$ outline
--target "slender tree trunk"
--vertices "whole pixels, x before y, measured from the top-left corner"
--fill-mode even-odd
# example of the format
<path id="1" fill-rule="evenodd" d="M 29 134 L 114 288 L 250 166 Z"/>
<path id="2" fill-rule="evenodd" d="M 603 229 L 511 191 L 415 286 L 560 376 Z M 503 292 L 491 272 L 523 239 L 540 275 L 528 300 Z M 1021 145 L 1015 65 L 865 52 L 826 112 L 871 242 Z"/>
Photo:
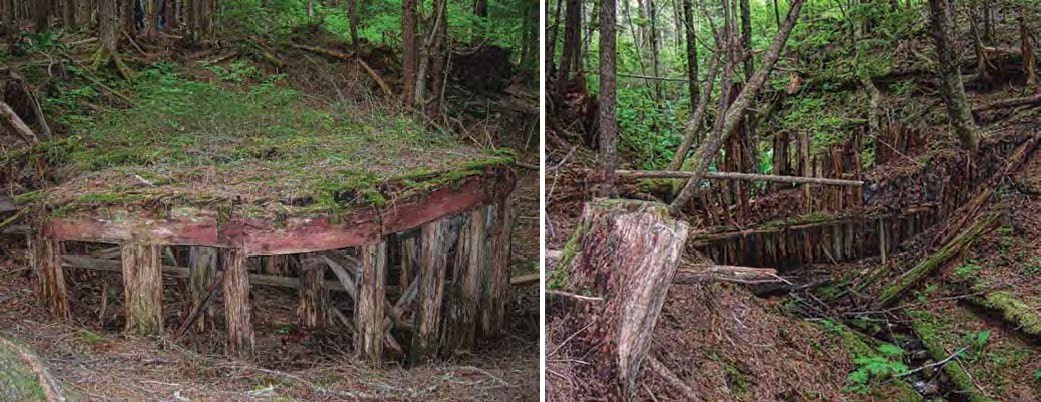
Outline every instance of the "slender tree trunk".
<path id="1" fill-rule="evenodd" d="M 358 10 L 360 0 L 347 0 L 348 10 L 349 27 L 352 49 L 356 54 L 360 53 L 360 41 L 357 30 L 359 21 Z"/>
<path id="2" fill-rule="evenodd" d="M 431 65 L 432 86 L 431 91 L 431 99 L 427 113 L 428 117 L 440 116 L 442 111 L 442 106 L 441 101 L 443 97 L 443 92 L 446 81 L 445 75 L 447 66 L 448 54 L 447 43 L 447 4 L 447 0 L 434 0 L 434 7 L 442 17 L 438 19 L 433 38 L 435 39 L 432 44 L 433 50 Z"/>
<path id="3" fill-rule="evenodd" d="M 1033 39 L 1025 15 L 1026 11 L 1026 6 L 1021 4 L 1019 11 L 1019 21 L 1021 44 L 1021 51 L 1023 62 L 1023 67 L 1025 78 L 1025 82 L 1026 86 L 1032 88 L 1037 86 L 1036 67 L 1036 60 L 1035 47 L 1033 43 Z"/>
<path id="4" fill-rule="evenodd" d="M 706 114 L 710 96 L 712 91 L 717 73 L 719 70 L 719 57 L 713 57 L 709 69 L 706 79 L 702 86 L 700 98 L 693 114 L 684 129 L 684 136 L 678 149 L 669 165 L 668 170 L 679 170 L 683 163 L 690 148 L 697 140 Z"/>
<path id="5" fill-rule="evenodd" d="M 50 0 L 32 0 L 32 13 L 34 24 L 34 29 L 36 33 L 48 31 L 49 27 L 49 20 L 51 11 L 50 8 Z"/>
<path id="6" fill-rule="evenodd" d="M 473 10 L 474 16 L 478 17 L 482 23 L 488 16 L 488 4 L 487 0 L 475 0 Z M 479 25 L 472 34 L 472 43 L 477 43 L 484 38 L 486 34 L 483 25 Z"/>
<path id="7" fill-rule="evenodd" d="M 616 162 L 616 151 L 615 147 L 616 131 L 615 119 L 616 107 L 616 12 L 616 0 L 601 0 L 599 58 L 600 79 L 599 140 L 599 157 L 601 173 L 604 179 L 601 194 L 605 196 L 614 195 L 614 189 Z"/>
<path id="8" fill-rule="evenodd" d="M 650 37 L 651 53 L 653 76 L 660 77 L 660 43 L 657 12 L 656 6 L 653 0 L 645 0 L 647 5 L 650 27 Z M 663 97 L 660 80 L 654 82 L 654 89 L 655 99 L 661 100 Z"/>
<path id="9" fill-rule="evenodd" d="M 671 212 L 678 215 L 690 200 L 713 159 L 717 155 L 722 144 L 735 128 L 755 98 L 759 90 L 767 78 L 799 17 L 804 0 L 793 0 L 784 24 L 778 32 L 764 55 L 761 66 L 744 86 L 732 105 L 728 108 L 725 114 L 716 118 L 723 121 L 712 134 L 698 149 L 695 155 L 696 166 L 692 170 L 695 174 L 685 185 L 670 207 Z"/>
<path id="10" fill-rule="evenodd" d="M 688 88 L 690 100 L 689 108 L 691 112 L 695 112 L 699 101 L 698 87 L 697 83 L 699 71 L 697 49 L 697 45 L 696 30 L 694 24 L 694 11 L 690 0 L 682 0 L 683 6 L 683 17 L 686 42 L 687 70 L 688 80 Z"/>
<path id="11" fill-rule="evenodd" d="M 7 34 L 15 32 L 18 29 L 15 26 L 15 13 L 16 13 L 14 0 L 0 0 L 0 4 L 4 5 L 2 15 L 3 21 L 3 25 L 0 29 L 0 34 Z"/>
<path id="12" fill-rule="evenodd" d="M 555 60 L 555 53 L 559 29 L 562 7 L 565 0 L 557 0 L 553 26 L 549 33 L 548 46 L 546 53 L 546 62 L 548 65 L 546 68 L 546 73 L 547 77 L 553 77 L 556 73 L 556 65 L 553 61 Z"/>
<path id="13" fill-rule="evenodd" d="M 940 93 L 945 103 L 949 119 L 956 135 L 960 140 L 963 148 L 975 152 L 979 146 L 976 127 L 971 115 L 971 107 L 966 95 L 960 73 L 960 63 L 956 50 L 952 48 L 952 25 L 949 8 L 946 0 L 929 0 L 930 22 L 931 30 L 937 54 L 937 68 L 941 84 Z"/>
<path id="14" fill-rule="evenodd" d="M 416 0 L 402 0 L 402 41 L 403 45 L 402 70 L 402 76 L 403 98 L 406 104 L 410 104 L 413 102 L 415 91 L 418 50 L 417 23 L 417 4 Z"/>
<path id="15" fill-rule="evenodd" d="M 66 29 L 75 29 L 77 25 L 76 13 L 77 9 L 77 0 L 64 0 L 63 5 L 63 23 Z"/>
<path id="16" fill-rule="evenodd" d="M 578 53 L 580 49 L 581 41 L 581 1 L 577 0 L 567 0 L 565 27 L 564 44 L 559 71 L 557 76 L 556 93 L 558 99 L 562 99 L 565 94 L 568 80 L 570 79 L 571 69 Z"/>
<path id="17" fill-rule="evenodd" d="M 527 15 L 524 28 L 525 36 L 524 45 L 520 62 L 521 68 L 530 71 L 534 71 L 536 67 L 536 60 L 538 56 L 539 44 L 539 4 L 536 2 L 529 2 L 527 6 Z"/>

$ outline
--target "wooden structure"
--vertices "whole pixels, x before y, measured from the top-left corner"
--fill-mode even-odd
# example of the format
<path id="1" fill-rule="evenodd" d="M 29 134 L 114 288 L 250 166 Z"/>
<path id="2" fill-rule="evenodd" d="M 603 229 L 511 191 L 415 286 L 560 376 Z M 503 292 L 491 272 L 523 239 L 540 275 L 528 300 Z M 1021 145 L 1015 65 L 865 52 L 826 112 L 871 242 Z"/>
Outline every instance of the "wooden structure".
<path id="1" fill-rule="evenodd" d="M 211 303 L 218 293 L 221 299 L 230 355 L 249 356 L 253 353 L 254 337 L 249 294 L 251 285 L 267 285 L 299 288 L 301 324 L 309 326 L 322 325 L 329 316 L 329 291 L 345 291 L 353 300 L 353 330 L 357 355 L 375 364 L 383 360 L 385 347 L 397 350 L 414 362 L 422 362 L 453 351 L 473 347 L 477 336 L 492 337 L 500 335 L 510 282 L 509 267 L 512 214 L 507 199 L 516 182 L 511 167 L 499 164 L 484 166 L 480 172 L 380 208 L 357 208 L 336 216 L 290 216 L 267 220 L 216 210 L 173 207 L 163 213 L 108 205 L 76 216 L 39 216 L 31 231 L 32 262 L 36 273 L 38 294 L 55 315 L 70 316 L 66 268 L 116 271 L 117 261 L 83 256 L 63 255 L 63 243 L 71 241 L 118 244 L 125 293 L 126 331 L 136 335 L 159 335 L 164 332 L 162 274 L 189 278 L 193 314 L 180 326 L 212 330 L 203 317 L 213 314 Z M 269 267 L 284 264 L 290 254 L 301 254 L 302 268 L 298 278 L 279 276 L 280 268 L 265 268 L 263 273 L 248 273 L 247 258 L 266 255 Z M 163 267 L 161 257 L 165 246 L 189 246 L 189 267 Z"/>

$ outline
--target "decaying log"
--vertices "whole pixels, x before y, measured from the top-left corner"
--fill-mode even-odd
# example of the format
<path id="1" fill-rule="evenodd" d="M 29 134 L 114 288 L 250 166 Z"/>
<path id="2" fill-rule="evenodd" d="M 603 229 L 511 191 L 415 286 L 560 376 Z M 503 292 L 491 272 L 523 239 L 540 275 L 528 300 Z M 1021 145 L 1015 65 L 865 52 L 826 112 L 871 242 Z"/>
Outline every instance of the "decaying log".
<path id="1" fill-rule="evenodd" d="M 224 305 L 228 335 L 227 354 L 242 357 L 248 357 L 252 356 L 254 344 L 254 334 L 251 317 L 251 308 L 249 294 L 250 287 L 246 267 L 246 254 L 241 249 L 221 249 L 220 253 L 222 265 L 224 270 L 223 285 Z"/>
<path id="2" fill-rule="evenodd" d="M 876 302 L 878 306 L 885 307 L 892 306 L 904 294 L 923 279 L 952 258 L 958 255 L 983 234 L 997 225 L 1000 213 L 992 213 L 982 217 L 972 226 L 962 232 L 938 251 L 930 256 L 910 270 L 901 275 L 896 282 L 883 289 Z"/>
<path id="3" fill-rule="evenodd" d="M 206 314 L 215 300 L 222 286 L 222 273 L 210 285 L 203 299 L 199 301 L 197 306 L 193 300 L 192 308 L 188 316 L 177 329 L 173 338 L 175 342 L 181 338 L 187 331 L 187 330 Z"/>
<path id="4" fill-rule="evenodd" d="M 1028 105 L 1034 105 L 1041 106 L 1041 94 L 1036 94 L 1030 96 L 1006 99 L 994 102 L 974 108 L 972 113 L 977 113 L 999 109 L 1011 108 Z"/>
<path id="5" fill-rule="evenodd" d="M 327 292 L 323 289 L 321 285 L 324 275 L 326 269 L 326 265 L 312 260 L 301 264 L 300 281 L 298 316 L 303 327 L 315 328 L 323 326 L 327 320 Z"/>
<path id="6" fill-rule="evenodd" d="M 414 331 L 409 350 L 409 360 L 414 363 L 423 362 L 438 354 L 439 328 L 441 319 L 442 303 L 447 262 L 448 244 L 448 232 L 450 228 L 450 222 L 447 217 L 425 224 L 421 227 L 420 242 L 420 253 L 418 277 L 419 282 L 418 297 L 418 305 L 415 317 Z"/>
<path id="7" fill-rule="evenodd" d="M 1041 337 L 1041 317 L 1035 308 L 1024 302 L 1011 293 L 1004 291 L 994 291 L 986 294 L 980 297 L 973 297 L 968 299 L 969 302 L 975 305 L 1000 312 L 1004 320 L 1023 333 L 1036 337 Z"/>
<path id="8" fill-rule="evenodd" d="M 189 265 L 188 272 L 191 306 L 194 311 L 204 304 L 211 293 L 209 290 L 214 283 L 217 270 L 217 249 L 208 247 L 189 247 Z M 216 313 L 212 307 L 207 306 L 203 317 L 197 320 L 196 329 L 200 332 L 205 331 L 214 318 Z M 162 267 L 163 274 L 167 274 L 167 267 Z M 66 256 L 66 262 L 73 256 Z"/>
<path id="9" fill-rule="evenodd" d="M 38 138 L 24 122 L 11 108 L 8 104 L 0 100 L 0 121 L 2 121 L 4 127 L 20 137 L 27 145 L 34 145 L 39 142 Z"/>
<path id="10" fill-rule="evenodd" d="M 509 300 L 510 287 L 513 282 L 510 277 L 511 236 L 515 215 L 514 206 L 503 197 L 497 202 L 487 207 L 486 227 L 487 237 L 484 244 L 486 259 L 490 259 L 490 265 L 485 265 L 489 270 L 484 277 L 481 294 L 481 307 L 478 333 L 483 337 L 495 337 L 501 335 L 506 305 Z M 535 274 L 535 283 L 539 282 L 538 274 Z"/>
<path id="11" fill-rule="evenodd" d="M 672 219 L 667 205 L 643 201 L 599 199 L 586 204 L 581 221 L 570 242 L 574 255 L 564 255 L 561 266 L 568 274 L 568 286 L 574 293 L 603 297 L 605 302 L 589 306 L 595 310 L 586 315 L 596 320 L 578 341 L 588 347 L 596 347 L 594 354 L 601 374 L 619 382 L 623 399 L 631 399 L 635 392 L 637 375 L 650 345 L 651 336 L 675 273 L 688 233 L 688 225 L 685 221 Z"/>
<path id="12" fill-rule="evenodd" d="M 357 331 L 355 338 L 355 349 L 360 358 L 372 364 L 380 364 L 382 360 L 384 336 L 386 273 L 386 242 L 382 241 L 377 243 L 361 246 L 359 258 L 361 262 L 361 268 L 356 285 L 355 312 L 355 327 Z"/>
<path id="13" fill-rule="evenodd" d="M 129 243 L 122 246 L 122 265 L 126 312 L 126 332 L 137 335 L 146 336 L 158 335 L 163 331 L 162 308 L 162 281 L 160 260 L 161 254 L 161 246 L 154 245 Z"/>
<path id="14" fill-rule="evenodd" d="M 811 184 L 860 187 L 864 185 L 864 181 L 854 180 L 847 180 L 818 177 L 788 176 L 769 175 L 729 172 L 706 172 L 703 179 L 728 180 L 757 181 L 794 184 Z M 691 178 L 695 173 L 686 171 L 656 171 L 634 170 L 617 170 L 616 174 L 620 177 L 639 179 L 658 178 L 664 179 L 673 178 Z"/>
<path id="15" fill-rule="evenodd" d="M 688 401 L 698 401 L 702 400 L 692 388 L 678 377 L 661 362 L 654 357 L 649 355 L 647 359 L 650 368 L 669 383 L 673 387 Z"/>
<path id="16" fill-rule="evenodd" d="M 775 269 L 719 265 L 692 265 L 681 267 L 677 269 L 673 283 L 687 284 L 691 284 L 715 281 L 724 281 L 749 284 L 757 284 L 779 282 L 785 282 L 777 274 Z"/>
<path id="17" fill-rule="evenodd" d="M 40 299 L 48 308 L 52 314 L 64 319 L 70 318 L 70 310 L 64 275 L 61 262 L 62 245 L 60 241 L 51 240 L 38 235 L 31 236 L 30 242 L 32 261 L 32 265 L 34 272 L 34 286 Z"/>

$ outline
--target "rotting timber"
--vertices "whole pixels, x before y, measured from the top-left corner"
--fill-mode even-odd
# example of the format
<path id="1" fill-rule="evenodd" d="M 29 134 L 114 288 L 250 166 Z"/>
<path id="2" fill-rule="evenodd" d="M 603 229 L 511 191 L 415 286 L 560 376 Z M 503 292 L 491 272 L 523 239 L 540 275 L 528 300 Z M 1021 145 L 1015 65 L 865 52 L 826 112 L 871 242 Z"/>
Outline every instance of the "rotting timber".
<path id="1" fill-rule="evenodd" d="M 56 316 L 70 317 L 75 299 L 67 270 L 119 271 L 122 275 L 127 333 L 139 336 L 184 335 L 189 329 L 227 332 L 226 353 L 246 357 L 253 355 L 255 340 L 250 288 L 257 285 L 296 288 L 299 294 L 299 322 L 306 328 L 341 323 L 353 334 L 355 354 L 376 365 L 391 355 L 419 363 L 473 348 L 478 337 L 492 338 L 501 335 L 509 289 L 510 234 L 514 218 L 509 197 L 515 186 L 512 153 L 474 149 L 414 124 L 370 126 L 370 122 L 347 121 L 335 111 L 304 109 L 298 105 L 265 105 L 258 95 L 259 108 L 269 111 L 256 122 L 233 116 L 213 116 L 222 126 L 183 120 L 188 132 L 150 129 L 146 136 L 125 136 L 123 127 L 105 131 L 106 122 L 135 120 L 134 109 L 102 117 L 98 132 L 44 143 L 18 151 L 28 159 L 48 157 L 56 184 L 13 200 L 18 207 L 32 212 L 28 228 L 37 294 Z M 162 276 L 188 277 L 189 311 L 174 328 L 164 312 Z M 331 290 L 350 296 L 353 318 L 330 306 Z M 208 94 L 232 103 L 237 95 Z M 217 299 L 223 303 L 223 315 L 215 311 Z"/>

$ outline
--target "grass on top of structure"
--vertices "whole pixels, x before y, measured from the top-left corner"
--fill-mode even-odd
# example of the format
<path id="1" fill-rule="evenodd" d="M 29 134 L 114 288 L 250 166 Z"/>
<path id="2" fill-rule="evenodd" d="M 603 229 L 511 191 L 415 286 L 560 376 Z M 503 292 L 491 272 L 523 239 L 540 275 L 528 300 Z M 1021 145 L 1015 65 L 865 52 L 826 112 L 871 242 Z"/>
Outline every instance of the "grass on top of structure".
<path id="1" fill-rule="evenodd" d="M 74 135 L 37 146 L 33 151 L 43 153 L 51 163 L 58 184 L 37 196 L 56 215 L 67 215 L 108 205 L 157 207 L 184 206 L 202 207 L 233 204 L 236 214 L 261 217 L 338 213 L 360 206 L 382 206 L 399 199 L 483 173 L 487 168 L 511 164 L 514 155 L 507 151 L 484 151 L 462 145 L 449 134 L 431 130 L 412 118 L 359 104 L 305 102 L 297 92 L 277 86 L 274 78 L 243 89 L 185 79 L 171 72 L 170 65 L 158 65 L 137 77 L 133 107 L 90 115 L 63 116 L 63 121 L 72 126 Z"/>

